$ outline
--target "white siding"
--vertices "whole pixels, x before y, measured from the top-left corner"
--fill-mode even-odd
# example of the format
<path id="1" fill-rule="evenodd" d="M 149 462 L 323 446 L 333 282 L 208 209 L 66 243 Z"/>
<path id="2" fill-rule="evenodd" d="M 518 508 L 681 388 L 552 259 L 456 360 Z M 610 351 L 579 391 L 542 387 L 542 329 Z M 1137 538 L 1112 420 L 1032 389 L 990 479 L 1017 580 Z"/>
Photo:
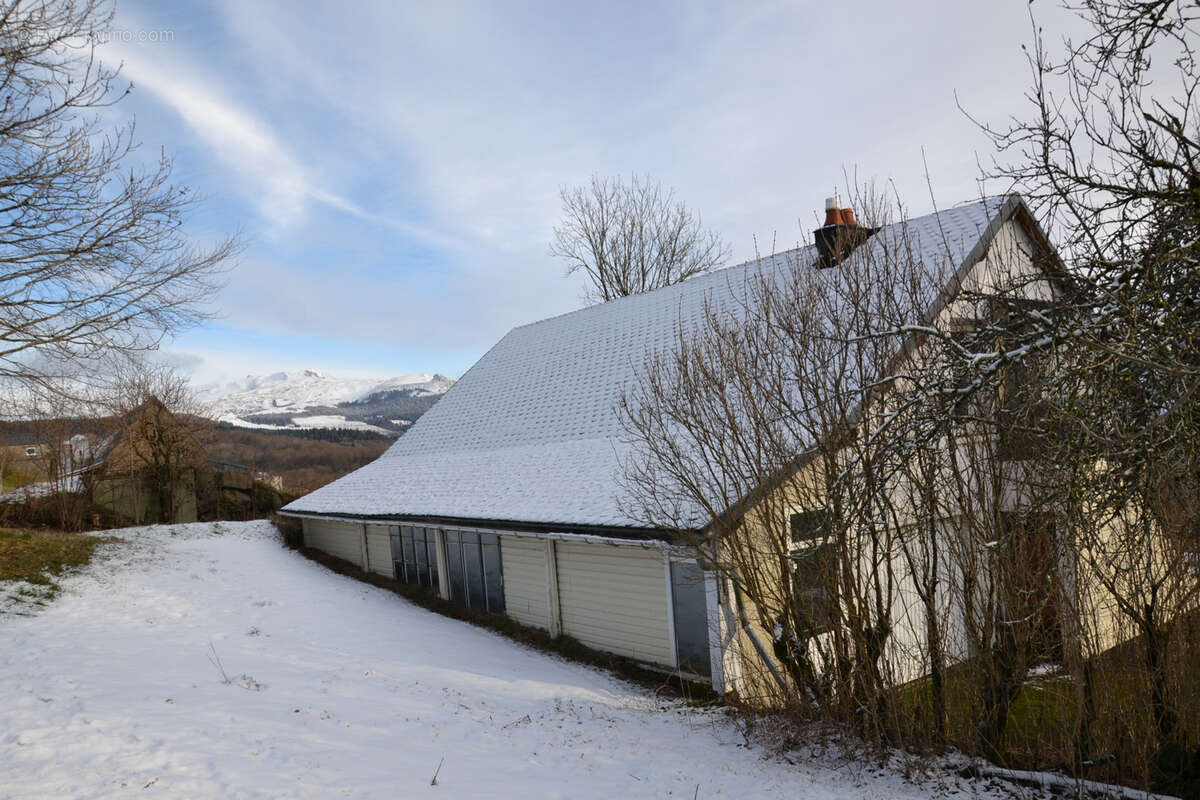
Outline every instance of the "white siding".
<path id="1" fill-rule="evenodd" d="M 659 665 L 672 666 L 674 649 L 670 638 L 667 585 L 662 551 L 638 547 L 568 542 L 557 542 L 558 577 L 563 632 L 596 649 Z"/>
<path id="2" fill-rule="evenodd" d="M 361 542 L 362 528 L 359 524 L 337 521 L 306 518 L 303 523 L 305 545 L 322 551 L 360 566 L 362 561 Z"/>
<path id="3" fill-rule="evenodd" d="M 507 615 L 525 625 L 549 629 L 546 553 L 546 541 L 539 539 L 500 536 L 505 608 Z"/>
<path id="4" fill-rule="evenodd" d="M 367 544 L 369 564 L 369 571 L 388 577 L 394 577 L 394 567 L 391 552 L 389 529 L 386 525 L 367 525 Z"/>

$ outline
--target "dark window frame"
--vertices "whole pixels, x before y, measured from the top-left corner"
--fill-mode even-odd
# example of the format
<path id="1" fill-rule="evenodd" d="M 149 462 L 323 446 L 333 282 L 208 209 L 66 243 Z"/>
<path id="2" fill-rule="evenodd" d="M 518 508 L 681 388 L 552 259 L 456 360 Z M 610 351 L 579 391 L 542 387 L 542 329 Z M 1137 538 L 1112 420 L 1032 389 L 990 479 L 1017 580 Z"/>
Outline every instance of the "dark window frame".
<path id="1" fill-rule="evenodd" d="M 506 608 L 504 599 L 503 572 L 501 553 L 501 538 L 499 534 L 468 530 L 452 529 L 446 531 L 447 561 L 455 567 L 450 576 L 452 598 L 466 607 L 504 615 Z"/>
<path id="2" fill-rule="evenodd" d="M 393 548 L 393 560 L 396 578 L 405 584 L 437 588 L 439 583 L 436 550 L 436 529 L 419 526 L 402 525 L 397 527 L 400 547 L 399 558 Z"/>
<path id="3" fill-rule="evenodd" d="M 792 591 L 798 622 L 804 634 L 811 636 L 831 631 L 839 617 L 838 556 L 836 545 L 830 535 L 827 509 L 819 508 L 792 513 L 789 518 L 789 535 L 792 548 L 788 555 Z"/>

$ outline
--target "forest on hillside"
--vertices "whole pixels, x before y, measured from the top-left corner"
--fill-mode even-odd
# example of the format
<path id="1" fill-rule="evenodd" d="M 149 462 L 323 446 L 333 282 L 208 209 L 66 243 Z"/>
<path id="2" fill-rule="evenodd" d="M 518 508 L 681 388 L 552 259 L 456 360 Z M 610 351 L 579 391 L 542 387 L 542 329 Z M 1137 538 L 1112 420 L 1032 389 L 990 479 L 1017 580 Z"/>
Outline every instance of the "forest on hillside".
<path id="1" fill-rule="evenodd" d="M 279 431 L 247 429 L 222 424 L 213 426 L 210 441 L 203 443 L 211 461 L 242 465 L 256 471 L 281 476 L 286 496 L 297 496 L 314 490 L 372 461 L 384 452 L 396 440 L 387 436 L 366 431 L 322 429 Z"/>
<path id="2" fill-rule="evenodd" d="M 187 430 L 199 442 L 211 463 L 235 465 L 281 478 L 285 497 L 296 497 L 320 487 L 374 460 L 395 441 L 394 437 L 368 431 L 333 429 L 263 430 L 242 428 L 190 417 Z M 49 420 L 6 421 L 0 424 L 0 445 L 7 447 L 29 444 L 49 445 L 52 452 L 59 452 L 67 439 L 80 434 L 98 442 L 121 428 L 115 418 L 64 418 Z M 44 457 L 36 460 L 10 459 L 4 465 L 5 489 L 50 478 L 50 468 Z"/>

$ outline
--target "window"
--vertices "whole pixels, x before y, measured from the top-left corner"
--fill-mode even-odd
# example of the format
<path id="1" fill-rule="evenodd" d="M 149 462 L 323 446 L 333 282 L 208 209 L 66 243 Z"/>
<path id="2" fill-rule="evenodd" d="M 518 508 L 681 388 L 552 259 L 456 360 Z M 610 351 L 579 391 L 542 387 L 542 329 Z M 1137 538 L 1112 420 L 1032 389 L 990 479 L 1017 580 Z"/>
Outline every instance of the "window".
<path id="1" fill-rule="evenodd" d="M 798 618 L 809 636 L 831 630 L 836 619 L 837 611 L 837 550 L 829 535 L 827 513 L 825 509 L 816 509 L 791 514 L 790 533 L 793 550 L 789 555 L 792 585 Z"/>
<path id="2" fill-rule="evenodd" d="M 480 534 L 487 609 L 496 613 L 503 613 L 505 606 L 504 599 L 499 537 L 493 534 Z"/>
<path id="3" fill-rule="evenodd" d="M 1027 622 L 1035 656 L 1061 663 L 1063 655 L 1063 635 L 1059 610 L 1059 599 L 1062 590 L 1059 579 L 1059 558 L 1057 540 L 1057 520 L 1050 514 L 1018 512 L 1002 513 L 1002 554 L 1007 566 L 1001 570 L 1001 588 L 1008 618 Z"/>
<path id="4" fill-rule="evenodd" d="M 828 515 L 826 509 L 815 509 L 790 514 L 790 529 L 791 541 L 793 545 L 809 546 L 816 540 L 822 540 L 827 537 Z"/>
<path id="5" fill-rule="evenodd" d="M 1006 460 L 1026 460 L 1034 458 L 1045 451 L 1045 428 L 1050 416 L 1050 404 L 1042 395 L 1043 382 L 1031 357 L 1012 362 L 1004 367 L 1000 385 L 998 422 L 1000 427 L 999 446 L 999 458 Z"/>
<path id="6" fill-rule="evenodd" d="M 436 550 L 436 530 L 432 528 L 405 526 L 392 527 L 391 536 L 393 557 L 396 577 L 404 583 L 433 587 L 438 586 L 438 576 Z"/>
<path id="7" fill-rule="evenodd" d="M 449 590 L 451 599 L 456 602 L 466 604 L 466 589 L 461 532 L 453 530 L 446 530 L 445 536 L 447 551 L 447 565 Z"/>
<path id="8" fill-rule="evenodd" d="M 449 597 L 456 602 L 493 613 L 503 613 L 505 609 L 499 535 L 459 530 L 445 530 L 443 534 L 446 550 L 446 578 Z M 393 526 L 390 531 L 396 578 L 404 583 L 438 588 L 437 530 L 433 528 L 406 526 Z"/>
<path id="9" fill-rule="evenodd" d="M 25 454 L 31 457 L 36 456 L 37 452 L 36 447 L 27 447 L 25 450 Z"/>
<path id="10" fill-rule="evenodd" d="M 446 531 L 446 539 L 449 588 L 452 599 L 474 608 L 502 614 L 505 609 L 500 551 L 500 539 L 499 535 L 469 531 Z"/>

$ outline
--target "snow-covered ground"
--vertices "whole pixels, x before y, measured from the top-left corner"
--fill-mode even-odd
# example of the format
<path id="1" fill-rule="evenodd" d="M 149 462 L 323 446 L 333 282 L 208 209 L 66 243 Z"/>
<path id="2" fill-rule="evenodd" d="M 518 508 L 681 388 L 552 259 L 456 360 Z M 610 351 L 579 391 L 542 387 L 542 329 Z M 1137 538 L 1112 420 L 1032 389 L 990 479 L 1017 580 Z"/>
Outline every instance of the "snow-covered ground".
<path id="1" fill-rule="evenodd" d="M 367 431 L 391 435 L 395 435 L 393 431 L 363 422 L 354 420 L 347 420 L 344 415 L 316 415 L 303 417 L 299 416 L 293 417 L 291 425 L 280 425 L 249 422 L 235 415 L 226 414 L 218 416 L 216 421 L 227 423 L 235 427 L 264 430 L 332 429 L 338 429 Z"/>
<path id="2" fill-rule="evenodd" d="M 1003 796 L 949 775 L 919 786 L 868 764 L 825 756 L 778 758 L 746 742 L 722 711 L 690 709 L 590 668 L 556 659 L 484 630 L 425 611 L 384 590 L 339 576 L 281 547 L 273 527 L 256 522 L 161 526 L 120 530 L 124 543 L 103 547 L 93 565 L 60 582 L 63 594 L 38 611 L 0 602 L 0 732 L 0 796 L 12 798 L 137 796 L 141 797 L 624 798 L 836 798 Z"/>
<path id="3" fill-rule="evenodd" d="M 84 483 L 78 475 L 68 475 L 61 479 L 31 483 L 16 489 L 0 494 L 0 504 L 13 503 L 23 503 L 30 498 L 44 498 L 61 492 L 70 493 L 84 492 Z"/>

